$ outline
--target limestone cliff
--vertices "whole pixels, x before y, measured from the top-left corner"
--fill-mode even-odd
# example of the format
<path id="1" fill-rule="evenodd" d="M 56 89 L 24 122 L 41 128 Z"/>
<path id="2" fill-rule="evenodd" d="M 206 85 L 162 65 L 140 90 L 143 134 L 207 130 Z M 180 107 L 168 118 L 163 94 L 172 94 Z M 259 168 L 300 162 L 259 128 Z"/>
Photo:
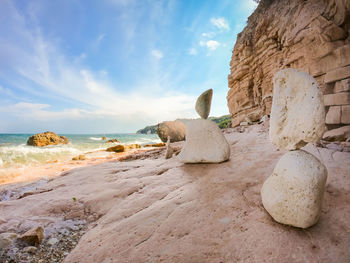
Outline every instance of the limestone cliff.
<path id="1" fill-rule="evenodd" d="M 350 123 L 350 0 L 261 0 L 257 8 L 249 18 L 247 25 L 237 37 L 230 64 L 231 69 L 228 78 L 229 91 L 227 97 L 228 105 L 232 119 L 232 126 L 236 126 L 247 117 L 254 121 L 266 114 L 270 113 L 273 86 L 272 81 L 273 75 L 281 69 L 290 67 L 305 71 L 315 77 L 324 94 L 327 115 L 326 120 L 328 128 L 334 128 Z"/>

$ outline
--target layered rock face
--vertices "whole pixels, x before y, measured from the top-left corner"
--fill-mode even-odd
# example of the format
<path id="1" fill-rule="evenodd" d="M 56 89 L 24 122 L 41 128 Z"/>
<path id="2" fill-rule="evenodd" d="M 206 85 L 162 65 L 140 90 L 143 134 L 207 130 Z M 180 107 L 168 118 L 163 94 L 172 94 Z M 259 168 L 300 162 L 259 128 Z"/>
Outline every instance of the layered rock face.
<path id="1" fill-rule="evenodd" d="M 270 114 L 273 90 L 272 77 L 281 69 L 290 67 L 307 72 L 315 78 L 324 95 L 326 115 L 326 123 L 329 129 L 336 128 L 350 123 L 350 1 L 346 0 L 261 0 L 259 5 L 253 14 L 249 17 L 247 26 L 238 36 L 233 52 L 230 66 L 232 71 L 228 77 L 229 92 L 227 97 L 228 105 L 232 118 L 232 126 L 236 126 L 248 117 L 253 121 L 257 120 L 266 114 Z"/>

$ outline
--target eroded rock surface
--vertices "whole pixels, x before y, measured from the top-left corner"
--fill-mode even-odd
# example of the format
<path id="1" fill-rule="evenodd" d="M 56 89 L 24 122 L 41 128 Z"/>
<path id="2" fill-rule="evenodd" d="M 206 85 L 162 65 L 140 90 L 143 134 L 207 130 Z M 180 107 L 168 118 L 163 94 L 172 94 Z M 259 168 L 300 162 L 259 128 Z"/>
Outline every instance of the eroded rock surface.
<path id="1" fill-rule="evenodd" d="M 321 214 L 321 208 L 325 186 L 327 178 L 327 169 L 314 155 L 301 150 L 287 152 L 278 162 L 272 174 L 264 183 L 261 191 L 262 201 L 265 208 L 272 217 L 278 222 L 284 224 L 302 228 L 307 228 L 315 224 L 318 220 Z"/>
<path id="2" fill-rule="evenodd" d="M 278 150 L 269 141 L 267 132 L 261 126 L 253 125 L 244 128 L 245 133 L 235 132 L 231 129 L 223 130 L 231 149 L 230 159 L 220 164 L 181 164 L 174 158 L 164 160 L 165 147 L 141 154 L 134 161 L 112 162 L 72 170 L 57 178 L 41 185 L 41 189 L 53 189 L 45 192 L 40 191 L 23 198 L 0 202 L 0 232 L 15 232 L 20 234 L 37 225 L 41 225 L 45 230 L 45 238 L 56 237 L 62 241 L 61 237 L 50 234 L 49 230 L 59 229 L 57 225 L 80 221 L 87 221 L 86 231 L 74 249 L 65 259 L 64 263 L 127 262 L 280 262 L 348 262 L 350 257 L 349 221 L 350 215 L 350 186 L 349 181 L 350 153 L 336 152 L 322 148 L 318 148 L 329 173 L 320 218 L 317 224 L 310 228 L 303 230 L 282 225 L 274 221 L 262 206 L 260 190 L 265 179 L 271 175 L 278 159 L 284 154 Z M 311 147 L 306 150 L 318 157 L 318 151 Z M 43 258 L 44 262 L 54 262 L 54 260 Z M 6 189 L 14 188 L 14 185 L 6 185 Z M 184 142 L 171 144 L 176 147 Z"/>
<path id="3" fill-rule="evenodd" d="M 314 78 L 308 74 L 294 69 L 286 69 L 277 73 L 274 78 L 274 94 L 271 114 L 269 135 L 272 142 L 282 149 L 290 150 L 299 149 L 310 142 L 317 142 L 321 139 L 325 129 L 325 113 L 322 95 Z"/>

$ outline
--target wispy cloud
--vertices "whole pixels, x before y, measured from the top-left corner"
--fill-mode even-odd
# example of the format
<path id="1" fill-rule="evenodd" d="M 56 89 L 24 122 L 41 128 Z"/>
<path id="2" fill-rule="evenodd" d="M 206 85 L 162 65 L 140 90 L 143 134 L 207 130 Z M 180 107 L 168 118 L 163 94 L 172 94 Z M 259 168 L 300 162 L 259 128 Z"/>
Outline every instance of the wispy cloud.
<path id="1" fill-rule="evenodd" d="M 190 48 L 188 51 L 189 54 L 192 55 L 197 55 L 198 53 L 197 49 L 195 48 Z"/>
<path id="2" fill-rule="evenodd" d="M 230 27 L 228 22 L 225 18 L 221 17 L 219 18 L 211 18 L 210 21 L 214 26 L 221 30 L 230 30 Z"/>
<path id="3" fill-rule="evenodd" d="M 97 43 L 100 44 L 101 43 L 105 36 L 105 34 L 100 34 L 97 38 Z"/>
<path id="4" fill-rule="evenodd" d="M 209 40 L 207 41 L 200 41 L 199 44 L 201 46 L 206 46 L 210 51 L 214 51 L 215 50 L 221 45 L 218 41 L 214 40 Z"/>
<path id="5" fill-rule="evenodd" d="M 159 50 L 154 49 L 154 50 L 151 51 L 151 55 L 157 59 L 158 59 L 158 60 L 163 58 L 164 57 L 163 53 Z"/>
<path id="6" fill-rule="evenodd" d="M 212 38 L 217 34 L 214 32 L 209 32 L 207 33 L 205 32 L 201 34 L 203 37 Z"/>
<path id="7" fill-rule="evenodd" d="M 70 115 L 75 118 L 102 118 L 107 117 L 132 123 L 141 119 L 147 120 L 151 123 L 156 123 L 166 119 L 170 120 L 180 117 L 190 117 L 194 115 L 193 106 L 195 97 L 179 92 L 175 92 L 167 88 L 166 83 L 161 91 L 156 93 L 150 92 L 157 83 L 151 82 L 142 83 L 142 87 L 134 87 L 129 91 L 112 83 L 108 78 L 108 72 L 103 70 L 92 70 L 83 64 L 83 60 L 78 63 L 71 62 L 70 58 L 65 55 L 55 43 L 43 35 L 39 27 L 28 28 L 25 23 L 18 23 L 25 20 L 17 11 L 12 15 L 18 19 L 11 21 L 13 30 L 11 43 L 6 43 L 7 39 L 0 38 L 5 41 L 0 41 L 0 57 L 18 57 L 20 54 L 22 59 L 15 59 L 7 60 L 6 65 L 13 73 L 10 78 L 0 71 L 0 79 L 4 80 L 32 95 L 30 103 L 23 101 L 6 102 L 6 106 L 0 107 L 0 112 L 9 112 L 18 117 L 36 120 L 49 120 L 53 118 L 68 118 Z M 56 98 L 60 101 L 71 102 L 79 107 L 59 107 L 45 103 L 41 103 L 43 97 L 50 98 Z M 150 54 L 159 61 L 164 55 L 160 50 L 154 49 Z M 39 101 L 34 98 L 38 96 L 42 97 Z M 100 35 L 98 39 L 102 40 L 104 35 Z M 1 92 L 5 92 L 5 88 L 1 87 Z M 22 82 L 26 85 L 17 85 Z M 15 11 L 13 7 L 9 10 Z"/>

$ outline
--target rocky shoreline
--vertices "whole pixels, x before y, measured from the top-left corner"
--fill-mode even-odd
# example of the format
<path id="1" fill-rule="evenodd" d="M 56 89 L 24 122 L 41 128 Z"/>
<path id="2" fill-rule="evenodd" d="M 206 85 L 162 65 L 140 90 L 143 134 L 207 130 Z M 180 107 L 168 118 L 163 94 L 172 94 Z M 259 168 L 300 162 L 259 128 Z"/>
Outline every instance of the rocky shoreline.
<path id="1" fill-rule="evenodd" d="M 0 233 L 15 233 L 20 236 L 29 230 L 41 226 L 44 230 L 45 238 L 37 248 L 23 248 L 19 246 L 2 252 L 0 262 L 197 262 L 256 262 L 260 259 L 282 262 L 302 261 L 346 262 L 350 257 L 347 219 L 350 215 L 348 177 L 350 153 L 342 152 L 308 145 L 303 149 L 323 160 L 329 172 L 320 221 L 314 226 L 305 230 L 281 225 L 275 222 L 262 207 L 260 190 L 265 179 L 270 176 L 277 161 L 284 153 L 269 142 L 267 132 L 268 124 L 264 124 L 225 129 L 224 133 L 231 149 L 230 161 L 219 164 L 181 164 L 176 158 L 164 159 L 165 147 L 138 152 L 110 161 L 69 170 L 52 179 L 36 182 L 31 185 L 11 184 L 12 197 L 0 202 Z M 172 143 L 173 148 L 182 148 L 183 142 Z"/>

